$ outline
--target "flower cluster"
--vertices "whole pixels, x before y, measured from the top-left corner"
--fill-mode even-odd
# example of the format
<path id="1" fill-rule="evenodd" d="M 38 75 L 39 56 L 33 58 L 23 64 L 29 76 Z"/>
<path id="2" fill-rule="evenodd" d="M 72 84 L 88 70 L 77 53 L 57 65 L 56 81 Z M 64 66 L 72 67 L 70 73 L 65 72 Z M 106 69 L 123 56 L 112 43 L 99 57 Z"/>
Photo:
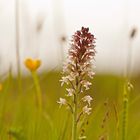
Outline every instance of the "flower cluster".
<path id="1" fill-rule="evenodd" d="M 67 89 L 66 87 L 67 93 L 67 99 L 61 97 L 59 101 L 56 102 L 60 104 L 60 106 L 64 105 L 70 108 L 73 117 L 72 122 L 72 140 L 77 140 L 77 133 L 78 135 L 77 127 L 80 120 L 81 122 L 82 117 L 90 114 L 92 109 L 91 106 L 91 102 L 93 99 L 90 95 L 86 95 L 83 93 L 91 88 L 89 87 L 93 84 L 89 81 L 94 76 L 93 67 L 93 63 L 92 63 L 96 52 L 95 51 L 95 37 L 89 32 L 89 28 L 86 28 L 82 27 L 80 31 L 74 32 L 76 33 L 72 36 L 71 45 L 71 46 L 68 52 L 68 56 L 67 61 L 64 65 L 63 70 L 63 76 L 61 80 L 60 81 L 62 87 L 65 83 L 68 87 Z M 82 132 L 79 137 L 79 139 L 83 139 L 87 138 L 85 137 Z"/>
<path id="2" fill-rule="evenodd" d="M 74 32 L 76 33 L 72 36 L 71 45 L 70 43 L 71 46 L 68 52 L 67 62 L 64 64 L 63 69 L 63 75 L 64 75 L 60 81 L 62 86 L 65 84 L 67 84 L 69 88 L 66 89 L 68 93 L 67 94 L 68 97 L 74 97 L 75 95 L 77 96 L 85 91 L 89 89 L 92 84 L 92 83 L 88 81 L 93 77 L 95 73 L 93 71 L 93 62 L 96 51 L 95 50 L 95 37 L 89 32 L 89 28 L 86 28 L 82 27 L 80 31 Z M 85 97 L 84 93 L 83 96 L 80 102 L 87 103 L 82 109 L 83 114 L 90 114 L 91 108 L 90 109 L 91 101 L 93 100 L 91 96 L 87 95 Z M 60 101 L 57 102 L 61 105 L 67 105 L 66 102 L 67 102 L 66 99 L 64 99 L 60 98 Z"/>

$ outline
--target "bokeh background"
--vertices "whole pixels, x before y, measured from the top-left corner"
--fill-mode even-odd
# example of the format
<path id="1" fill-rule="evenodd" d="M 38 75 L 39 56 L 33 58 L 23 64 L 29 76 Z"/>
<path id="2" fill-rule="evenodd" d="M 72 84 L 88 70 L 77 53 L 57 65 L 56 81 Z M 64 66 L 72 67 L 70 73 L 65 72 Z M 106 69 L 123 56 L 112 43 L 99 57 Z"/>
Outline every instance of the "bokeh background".
<path id="1" fill-rule="evenodd" d="M 139 54 L 140 50 L 140 35 L 138 31 L 140 26 L 140 21 L 139 17 L 140 13 L 140 0 L 109 0 L 105 1 L 101 0 L 0 0 L 0 66 L 1 64 L 0 70 L 1 74 L 9 70 L 10 66 L 14 74 L 18 73 L 17 72 L 17 57 L 21 58 L 20 59 L 20 66 L 23 73 L 26 73 L 23 63 L 24 59 L 27 57 L 39 58 L 43 61 L 41 66 L 40 71 L 46 70 L 57 69 L 61 68 L 62 61 L 64 60 L 69 46 L 69 42 L 72 34 L 82 26 L 89 27 L 91 32 L 94 34 L 97 39 L 96 48 L 97 52 L 96 59 L 96 73 L 107 73 L 122 74 L 127 63 L 127 58 L 128 50 L 131 46 L 131 72 L 134 74 L 138 74 L 140 71 L 140 58 Z M 132 41 L 130 38 L 130 34 L 134 27 L 137 31 L 136 36 Z"/>
<path id="2" fill-rule="evenodd" d="M 86 135 L 88 140 L 98 140 L 103 135 L 105 139 L 116 140 L 121 140 L 122 135 L 123 101 L 125 101 L 123 94 L 125 88 L 126 80 L 124 77 L 128 74 L 130 88 L 128 114 L 128 131 L 127 140 L 140 140 L 140 120 L 139 122 L 140 114 L 139 109 L 140 105 L 140 35 L 139 31 L 140 25 L 140 0 L 0 0 L 0 140 L 69 140 L 71 137 L 71 114 L 63 107 L 60 109 L 57 102 L 60 97 L 66 97 L 66 86 L 61 87 L 59 81 L 62 77 L 61 71 L 63 62 L 65 61 L 67 55 L 67 51 L 70 46 L 71 35 L 76 31 L 81 29 L 82 26 L 89 27 L 91 33 L 95 34 L 96 40 L 96 57 L 95 55 L 96 74 L 92 81 L 91 89 L 87 92 L 93 97 L 92 109 L 92 113 L 89 117 L 89 122 L 84 126 L 86 130 L 84 135 Z M 38 110 L 36 102 L 36 87 L 31 73 L 25 66 L 23 61 L 27 58 L 41 59 L 42 63 L 37 72 L 38 76 L 39 85 L 41 89 L 43 104 L 43 112 L 41 118 L 38 114 Z M 108 115 L 103 127 L 101 126 L 107 111 L 109 115 Z"/>

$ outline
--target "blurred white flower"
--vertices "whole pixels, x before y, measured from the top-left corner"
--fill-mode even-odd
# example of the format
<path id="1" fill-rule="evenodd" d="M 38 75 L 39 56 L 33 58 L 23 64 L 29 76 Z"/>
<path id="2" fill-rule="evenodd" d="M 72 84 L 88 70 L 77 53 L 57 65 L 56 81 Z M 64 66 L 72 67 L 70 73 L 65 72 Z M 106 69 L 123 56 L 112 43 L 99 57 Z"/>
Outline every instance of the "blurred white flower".
<path id="1" fill-rule="evenodd" d="M 74 92 L 74 89 L 70 88 L 65 89 L 68 91 L 67 97 L 68 96 L 72 96 Z"/>
<path id="2" fill-rule="evenodd" d="M 74 80 L 75 78 L 75 77 L 79 76 L 79 73 L 77 72 L 71 72 L 70 74 L 71 78 L 72 76 Z"/>
<path id="3" fill-rule="evenodd" d="M 68 71 L 68 66 L 67 62 L 64 62 L 63 67 L 63 73 L 69 72 Z"/>
<path id="4" fill-rule="evenodd" d="M 68 76 L 63 76 L 65 77 L 62 77 L 61 81 L 60 79 L 61 85 L 61 87 L 62 85 L 63 87 L 64 83 L 68 84 L 68 79 L 69 81 Z"/>
<path id="5" fill-rule="evenodd" d="M 91 82 L 84 80 L 82 81 L 81 82 L 82 86 L 83 84 L 83 88 L 84 86 L 86 91 L 87 90 L 90 88 L 88 87 L 92 85 L 92 83 Z"/>
<path id="6" fill-rule="evenodd" d="M 80 135 L 79 140 L 83 140 L 87 138 L 86 136 L 81 136 Z"/>
<path id="7" fill-rule="evenodd" d="M 58 102 L 57 100 L 57 103 L 60 104 L 60 106 L 64 105 L 68 104 L 67 103 L 66 99 L 62 98 L 60 98 Z"/>
<path id="8" fill-rule="evenodd" d="M 89 71 L 88 74 L 88 76 L 92 79 L 95 74 L 95 72 L 91 71 Z"/>
<path id="9" fill-rule="evenodd" d="M 68 75 L 68 77 L 69 81 L 73 81 L 75 79 L 75 75 L 73 74 L 72 74 Z"/>
<path id="10" fill-rule="evenodd" d="M 89 112 L 93 109 L 91 108 L 89 108 L 87 104 L 86 106 L 83 107 L 83 114 L 86 114 L 88 115 L 92 112 Z"/>
<path id="11" fill-rule="evenodd" d="M 83 101 L 88 103 L 89 107 L 91 105 L 91 101 L 94 99 L 90 96 L 89 95 L 85 96 L 82 98 Z"/>

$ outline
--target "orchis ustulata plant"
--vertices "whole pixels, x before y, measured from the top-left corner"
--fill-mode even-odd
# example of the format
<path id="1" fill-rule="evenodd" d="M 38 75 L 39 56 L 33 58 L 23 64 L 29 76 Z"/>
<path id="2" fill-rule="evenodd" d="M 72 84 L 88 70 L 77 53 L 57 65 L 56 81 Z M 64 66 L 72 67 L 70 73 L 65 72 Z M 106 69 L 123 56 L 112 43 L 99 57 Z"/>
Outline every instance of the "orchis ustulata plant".
<path id="1" fill-rule="evenodd" d="M 95 37 L 89 32 L 89 28 L 86 28 L 82 27 L 80 31 L 76 31 L 72 38 L 71 42 L 71 46 L 68 52 L 68 56 L 66 64 L 64 64 L 63 71 L 63 76 L 61 80 L 60 79 L 62 87 L 64 83 L 68 85 L 67 92 L 67 99 L 63 98 L 62 98 L 57 102 L 61 105 L 60 106 L 64 105 L 70 108 L 73 117 L 72 134 L 72 140 L 77 140 L 78 138 L 78 134 L 77 127 L 82 117 L 90 114 L 92 109 L 91 106 L 91 101 L 94 99 L 89 95 L 83 93 L 91 88 L 89 87 L 93 84 L 92 83 L 88 81 L 94 76 L 93 67 L 93 62 L 92 64 L 95 54 Z"/>

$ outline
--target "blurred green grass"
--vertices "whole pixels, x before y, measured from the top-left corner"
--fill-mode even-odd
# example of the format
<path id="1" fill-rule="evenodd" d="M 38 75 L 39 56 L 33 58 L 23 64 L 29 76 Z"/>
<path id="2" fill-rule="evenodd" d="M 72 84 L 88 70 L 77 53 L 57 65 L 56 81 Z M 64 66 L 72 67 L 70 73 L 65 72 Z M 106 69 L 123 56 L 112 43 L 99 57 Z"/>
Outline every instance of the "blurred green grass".
<path id="1" fill-rule="evenodd" d="M 11 75 L 2 82 L 3 86 L 3 89 L 0 93 L 0 140 L 15 140 L 13 139 L 22 140 L 71 140 L 71 115 L 68 110 L 64 108 L 60 108 L 56 101 L 61 97 L 64 97 L 66 92 L 64 87 L 62 88 L 59 81 L 61 77 L 61 73 L 58 71 L 43 73 L 39 75 L 40 83 L 43 95 L 43 113 L 40 120 L 38 115 L 38 111 L 36 107 L 35 92 L 35 88 L 33 82 L 32 76 L 22 77 L 22 93 L 18 93 L 18 86 L 17 79 Z M 86 130 L 85 135 L 87 136 L 87 140 L 98 140 L 101 135 L 107 134 L 109 140 L 120 140 L 121 136 L 122 98 L 123 89 L 123 85 L 124 79 L 120 77 L 108 74 L 104 75 L 96 75 L 92 82 L 93 84 L 91 88 L 88 92 L 93 97 L 94 101 L 92 105 L 93 109 L 92 113 L 89 117 L 89 124 L 85 124 Z M 129 111 L 128 134 L 128 140 L 140 140 L 140 120 L 139 122 L 140 114 L 140 76 L 132 78 L 132 83 L 134 87 L 130 95 Z M 116 138 L 117 132 L 117 123 L 115 117 L 116 117 L 115 113 L 114 106 L 118 109 L 119 125 L 119 138 Z M 104 128 L 101 128 L 102 121 L 105 115 L 106 111 L 109 111 L 109 117 L 106 121 Z M 108 99 L 108 104 L 106 107 L 104 104 Z"/>

